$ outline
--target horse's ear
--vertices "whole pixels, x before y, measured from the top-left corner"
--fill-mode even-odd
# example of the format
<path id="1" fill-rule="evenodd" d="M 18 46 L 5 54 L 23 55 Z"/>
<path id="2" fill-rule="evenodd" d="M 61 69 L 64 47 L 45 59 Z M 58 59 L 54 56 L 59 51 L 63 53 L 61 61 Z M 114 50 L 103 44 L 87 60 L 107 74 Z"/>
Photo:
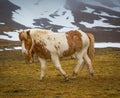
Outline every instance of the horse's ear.
<path id="1" fill-rule="evenodd" d="M 28 37 L 29 35 L 30 37 L 30 30 L 28 30 L 26 32 Z"/>

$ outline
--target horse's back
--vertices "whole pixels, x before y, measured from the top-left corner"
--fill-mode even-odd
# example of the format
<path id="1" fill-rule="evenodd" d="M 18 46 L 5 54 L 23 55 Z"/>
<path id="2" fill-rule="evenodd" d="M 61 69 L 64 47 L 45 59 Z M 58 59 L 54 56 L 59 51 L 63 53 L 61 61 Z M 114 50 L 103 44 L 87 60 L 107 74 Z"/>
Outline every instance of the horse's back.
<path id="1" fill-rule="evenodd" d="M 88 49 L 90 43 L 87 34 L 80 30 L 73 30 L 63 33 L 55 33 L 50 30 L 34 29 L 32 29 L 31 32 L 32 37 L 36 43 L 34 44 L 37 44 L 37 48 L 38 46 L 42 48 L 39 49 L 43 50 L 45 49 L 45 51 L 48 51 L 50 55 L 55 54 L 57 54 L 59 56 L 69 56 L 75 53 L 75 52 L 79 52 L 83 50 L 86 50 L 87 52 L 87 47 Z M 41 52 L 40 50 L 38 51 Z"/>

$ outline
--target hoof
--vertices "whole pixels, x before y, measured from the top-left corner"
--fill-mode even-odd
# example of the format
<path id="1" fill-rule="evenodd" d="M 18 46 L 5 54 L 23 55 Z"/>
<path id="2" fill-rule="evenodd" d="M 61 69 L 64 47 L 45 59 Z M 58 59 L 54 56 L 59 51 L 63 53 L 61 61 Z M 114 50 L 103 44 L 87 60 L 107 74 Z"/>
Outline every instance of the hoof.
<path id="1" fill-rule="evenodd" d="M 76 79 L 77 76 L 72 76 L 71 79 Z"/>
<path id="2" fill-rule="evenodd" d="M 90 73 L 90 76 L 94 76 L 94 73 Z"/>
<path id="3" fill-rule="evenodd" d="M 72 79 L 75 79 L 77 77 L 77 73 L 73 72 L 72 77 Z"/>
<path id="4" fill-rule="evenodd" d="M 65 82 L 69 81 L 68 75 L 63 76 L 65 77 L 65 81 L 64 79 Z"/>
<path id="5" fill-rule="evenodd" d="M 41 77 L 39 80 L 41 83 L 44 79 L 44 77 Z"/>
<path id="6" fill-rule="evenodd" d="M 34 61 L 31 61 L 31 63 L 34 63 Z"/>
<path id="7" fill-rule="evenodd" d="M 39 79 L 39 82 L 43 82 L 43 79 Z"/>
<path id="8" fill-rule="evenodd" d="M 30 64 L 30 62 L 25 62 L 25 64 Z"/>
<path id="9" fill-rule="evenodd" d="M 65 78 L 65 82 L 69 81 L 69 78 L 67 78 L 69 77 Z"/>

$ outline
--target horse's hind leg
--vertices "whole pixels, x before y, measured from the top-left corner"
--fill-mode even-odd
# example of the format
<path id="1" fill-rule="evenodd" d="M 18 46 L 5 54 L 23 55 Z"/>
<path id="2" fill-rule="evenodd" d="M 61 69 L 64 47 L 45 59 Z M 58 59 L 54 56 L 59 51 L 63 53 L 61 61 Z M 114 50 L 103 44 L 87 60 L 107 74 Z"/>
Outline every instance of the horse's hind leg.
<path id="1" fill-rule="evenodd" d="M 94 74 L 93 68 L 92 65 L 91 60 L 88 55 L 87 52 L 84 56 L 85 63 L 87 64 L 89 71 L 89 72 L 92 77 Z"/>
<path id="2" fill-rule="evenodd" d="M 78 59 L 77 64 L 78 65 L 76 65 L 74 70 L 73 73 L 73 78 L 77 78 L 76 77 L 80 69 L 82 69 L 83 65 L 83 57 L 82 53 L 78 53 L 77 55 L 76 53 L 77 61 Z"/>
<path id="3" fill-rule="evenodd" d="M 62 74 L 65 78 L 66 82 L 68 80 L 68 76 L 64 70 L 62 69 L 59 59 L 59 57 L 55 54 L 51 56 L 51 58 L 55 66 Z"/>
<path id="4" fill-rule="evenodd" d="M 41 73 L 40 80 L 41 82 L 44 78 L 46 69 L 46 60 L 41 58 L 39 58 L 39 60 L 41 64 Z"/>

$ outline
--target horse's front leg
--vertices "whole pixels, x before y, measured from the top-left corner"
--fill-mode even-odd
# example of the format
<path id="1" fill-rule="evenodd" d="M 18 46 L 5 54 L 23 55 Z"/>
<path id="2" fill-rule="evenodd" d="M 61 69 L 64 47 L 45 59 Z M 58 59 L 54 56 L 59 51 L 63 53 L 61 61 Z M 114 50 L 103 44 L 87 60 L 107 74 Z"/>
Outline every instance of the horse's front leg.
<path id="1" fill-rule="evenodd" d="M 65 81 L 68 81 L 69 80 L 68 76 L 64 70 L 62 69 L 59 59 L 58 55 L 54 54 L 51 56 L 51 58 L 55 66 L 62 74 L 65 78 Z"/>
<path id="2" fill-rule="evenodd" d="M 33 64 L 35 60 L 35 52 L 33 50 L 31 53 L 31 60 Z"/>
<path id="3" fill-rule="evenodd" d="M 38 58 L 41 64 L 41 73 L 40 80 L 41 82 L 44 78 L 46 69 L 46 60 L 42 58 Z"/>

